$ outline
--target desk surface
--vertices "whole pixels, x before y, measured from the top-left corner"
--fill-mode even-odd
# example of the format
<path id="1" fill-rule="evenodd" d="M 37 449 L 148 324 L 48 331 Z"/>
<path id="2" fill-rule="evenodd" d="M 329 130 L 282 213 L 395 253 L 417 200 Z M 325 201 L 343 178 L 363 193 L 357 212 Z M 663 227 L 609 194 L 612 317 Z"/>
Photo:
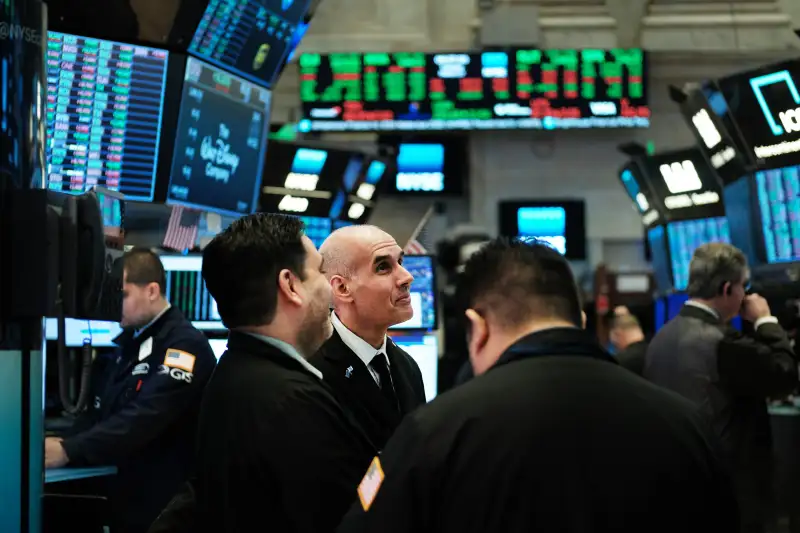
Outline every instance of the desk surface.
<path id="1" fill-rule="evenodd" d="M 76 468 L 67 468 L 49 469 L 45 471 L 45 483 L 52 483 L 75 480 L 94 477 L 113 475 L 117 473 L 116 467 L 110 466 L 106 467 Z"/>

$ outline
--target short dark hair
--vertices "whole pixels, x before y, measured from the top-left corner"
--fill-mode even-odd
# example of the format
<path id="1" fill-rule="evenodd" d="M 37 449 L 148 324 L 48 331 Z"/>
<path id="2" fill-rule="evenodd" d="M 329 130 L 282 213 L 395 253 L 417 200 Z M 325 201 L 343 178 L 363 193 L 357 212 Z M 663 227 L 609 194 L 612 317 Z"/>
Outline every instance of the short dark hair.
<path id="1" fill-rule="evenodd" d="M 124 254 L 124 270 L 126 274 L 126 281 L 137 286 L 145 286 L 151 283 L 158 283 L 161 295 L 166 295 L 166 274 L 162 263 L 158 255 L 150 249 L 138 247 L 135 247 Z"/>
<path id="2" fill-rule="evenodd" d="M 563 256 L 549 246 L 535 241 L 525 242 L 516 239 L 496 238 L 484 246 L 467 260 L 464 270 L 457 283 L 456 297 L 463 311 L 469 308 L 492 315 L 502 327 L 517 327 L 535 317 L 558 318 L 581 328 L 582 322 L 581 307 L 576 282 L 569 265 Z"/>
<path id="3" fill-rule="evenodd" d="M 258 213 L 238 219 L 209 243 L 204 250 L 202 272 L 207 288 L 215 300 L 223 323 L 229 328 L 270 324 L 275 316 L 277 305 L 278 275 L 282 269 L 289 269 L 303 281 L 306 251 L 303 245 L 304 224 L 299 218 L 285 215 Z"/>

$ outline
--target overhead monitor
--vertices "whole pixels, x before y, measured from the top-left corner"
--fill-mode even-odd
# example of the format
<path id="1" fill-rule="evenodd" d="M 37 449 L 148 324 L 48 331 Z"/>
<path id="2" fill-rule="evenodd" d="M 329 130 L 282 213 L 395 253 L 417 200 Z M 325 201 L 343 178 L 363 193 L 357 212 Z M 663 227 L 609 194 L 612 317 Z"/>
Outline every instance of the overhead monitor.
<path id="1" fill-rule="evenodd" d="M 689 266 L 695 250 L 701 245 L 713 242 L 731 243 L 727 218 L 723 216 L 714 218 L 679 221 L 668 223 L 667 230 L 671 268 L 674 289 L 682 291 L 687 289 L 689 277 Z"/>
<path id="2" fill-rule="evenodd" d="M 123 332 L 119 323 L 113 322 L 65 318 L 65 345 L 69 348 L 80 348 L 87 342 L 96 348 L 110 348 L 116 346 L 113 340 Z M 45 339 L 51 341 L 57 341 L 58 335 L 57 318 L 47 318 L 45 324 Z"/>
<path id="3" fill-rule="evenodd" d="M 392 339 L 396 345 L 408 353 L 417 364 L 421 373 L 426 396 L 426 401 L 430 402 L 436 397 L 438 390 L 439 345 L 437 336 L 435 334 L 413 335 L 397 333 L 389 333 Z"/>
<path id="4" fill-rule="evenodd" d="M 168 301 L 182 311 L 186 317 L 197 329 L 206 330 L 224 331 L 226 329 L 221 320 L 216 303 L 207 288 L 202 276 L 202 255 L 163 255 L 161 260 L 166 272 L 166 296 Z"/>
<path id="5" fill-rule="evenodd" d="M 387 165 L 383 160 L 374 159 L 368 163 L 365 171 L 359 174 L 357 180 L 350 186 L 339 192 L 334 200 L 334 205 L 331 210 L 331 216 L 339 220 L 352 224 L 363 224 L 368 222 L 375 207 L 379 193 L 382 189 L 382 181 L 389 171 Z"/>
<path id="6" fill-rule="evenodd" d="M 301 99 L 303 118 L 298 125 L 299 131 L 438 131 L 504 129 L 542 129 L 648 127 L 650 114 L 647 96 L 647 64 L 645 52 L 639 49 L 546 50 L 523 48 L 511 48 L 506 50 L 442 53 L 404 52 L 302 54 L 299 59 Z"/>
<path id="7" fill-rule="evenodd" d="M 271 88 L 281 68 L 285 63 L 286 58 L 296 45 L 295 34 L 309 7 L 310 0 L 210 0 L 189 46 L 189 53 L 226 70 L 231 71 L 251 82 Z"/>
<path id="8" fill-rule="evenodd" d="M 671 290 L 673 285 L 670 260 L 667 242 L 665 227 L 660 225 L 650 228 L 647 232 L 647 237 L 651 253 L 651 259 L 656 286 L 659 292 L 664 293 Z"/>
<path id="9" fill-rule="evenodd" d="M 167 198 L 168 203 L 233 216 L 239 216 L 252 213 L 256 210 L 267 139 L 271 96 L 270 91 L 190 57 L 187 64 Z"/>
<path id="10" fill-rule="evenodd" d="M 697 146 L 723 184 L 733 183 L 746 175 L 747 169 L 747 159 L 744 155 L 736 136 L 736 128 L 731 119 L 728 104 L 713 82 L 708 82 L 689 91 L 684 102 L 680 104 L 681 111 L 697 141 Z"/>
<path id="11" fill-rule="evenodd" d="M 637 160 L 649 182 L 654 199 L 666 220 L 682 220 L 723 216 L 725 212 L 721 185 L 708 163 L 699 150 L 695 147 L 689 149 L 672 151 L 639 158 Z"/>
<path id="12" fill-rule="evenodd" d="M 260 199 L 260 211 L 300 216 L 308 216 L 326 218 L 336 218 L 331 214 L 335 194 L 341 190 L 341 177 L 326 171 L 327 167 L 333 159 L 328 149 L 302 146 L 287 143 L 273 142 L 268 151 Z"/>
<path id="13" fill-rule="evenodd" d="M 547 244 L 569 259 L 583 260 L 586 256 L 585 206 L 583 201 L 565 200 L 537 200 L 528 202 L 524 201 L 503 201 L 499 203 L 500 234 L 508 237 L 540 241 Z"/>
<path id="14" fill-rule="evenodd" d="M 744 73 L 737 74 L 718 80 L 717 84 L 730 110 L 731 115 L 737 126 L 737 131 L 750 157 L 761 169 L 776 168 L 800 164 L 800 70 L 800 61 L 793 60 L 770 65 Z"/>
<path id="15" fill-rule="evenodd" d="M 410 289 L 411 303 L 413 310 L 413 317 L 405 322 L 394 326 L 390 329 L 397 330 L 409 329 L 420 330 L 429 330 L 436 329 L 438 324 L 438 315 L 436 287 L 435 262 L 433 256 L 425 255 L 406 255 L 403 262 L 403 266 L 414 278 Z"/>
<path id="16" fill-rule="evenodd" d="M 662 221 L 663 217 L 660 211 L 661 204 L 655 201 L 648 181 L 641 171 L 639 164 L 635 161 L 631 161 L 620 170 L 619 177 L 624 189 L 631 199 L 634 207 L 640 215 L 643 223 L 647 227 L 651 226 Z"/>
<path id="17" fill-rule="evenodd" d="M 96 185 L 123 193 L 128 200 L 152 201 L 154 197 L 169 54 L 166 50 L 89 38 L 48 31 L 46 55 L 47 85 L 46 127 L 47 131 L 47 186 L 50 190 L 78 194 L 86 192 Z"/>
<path id="18" fill-rule="evenodd" d="M 764 248 L 762 226 L 759 213 L 759 207 L 754 176 L 748 176 L 743 179 L 727 184 L 724 188 L 723 193 L 730 236 L 732 245 L 740 249 L 746 256 L 750 266 L 766 263 Z"/>
<path id="19" fill-rule="evenodd" d="M 757 199 L 759 216 L 757 222 L 763 242 L 765 261 L 770 264 L 800 261 L 800 167 L 793 166 L 785 168 L 762 171 L 755 173 Z"/>

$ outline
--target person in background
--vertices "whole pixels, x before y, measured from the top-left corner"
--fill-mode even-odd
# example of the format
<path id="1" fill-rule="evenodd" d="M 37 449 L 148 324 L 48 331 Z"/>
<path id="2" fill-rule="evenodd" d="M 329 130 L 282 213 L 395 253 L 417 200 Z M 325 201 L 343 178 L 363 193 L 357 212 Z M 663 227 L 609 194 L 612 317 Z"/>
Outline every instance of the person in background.
<path id="1" fill-rule="evenodd" d="M 105 364 L 105 369 L 93 384 L 93 403 L 64 438 L 48 437 L 45 443 L 45 464 L 46 468 L 98 466 L 116 466 L 119 472 L 112 480 L 110 496 L 112 523 L 115 532 L 143 533 L 189 476 L 195 441 L 196 422 L 203 389 L 217 362 L 205 336 L 190 323 L 177 308 L 171 306 L 165 297 L 166 275 L 159 257 L 150 250 L 135 248 L 124 255 L 122 322 L 123 332 L 114 340 L 118 347 L 108 361 L 96 360 L 95 365 Z"/>
<path id="2" fill-rule="evenodd" d="M 772 315 L 765 299 L 756 294 L 746 295 L 750 274 L 744 254 L 732 245 L 712 243 L 698 247 L 691 261 L 687 291 L 690 298 L 677 316 L 660 329 L 647 348 L 644 377 L 654 383 L 680 394 L 693 402 L 697 410 L 709 420 L 720 442 L 723 456 L 732 471 L 742 513 L 743 529 L 747 533 L 764 531 L 770 505 L 772 458 L 771 430 L 766 401 L 768 397 L 782 397 L 792 392 L 798 385 L 797 361 L 786 334 Z M 744 335 L 727 325 L 736 315 L 753 324 L 753 335 Z"/>
<path id="3" fill-rule="evenodd" d="M 204 396 L 199 422 L 197 470 L 190 483 L 177 495 L 151 528 L 150 532 L 245 533 L 260 531 L 319 533 L 334 530 L 352 502 L 353 492 L 376 450 L 356 421 L 336 399 L 332 390 L 324 383 L 322 373 L 306 361 L 332 334 L 329 310 L 331 295 L 322 258 L 303 231 L 303 224 L 297 217 L 260 213 L 238 219 L 210 242 L 203 252 L 203 277 L 229 333 L 228 350 L 223 354 Z"/>
<path id="4" fill-rule="evenodd" d="M 614 348 L 615 357 L 620 365 L 641 376 L 644 369 L 645 356 L 647 348 L 647 341 L 637 318 L 629 313 L 618 314 L 612 311 L 613 315 L 609 318 L 609 339 Z"/>
<path id="5" fill-rule="evenodd" d="M 309 361 L 321 371 L 325 380 L 336 392 L 345 407 L 353 413 L 376 447 L 381 450 L 404 416 L 426 402 L 422 376 L 417 363 L 387 336 L 387 328 L 410 320 L 414 316 L 409 292 L 413 277 L 403 266 L 403 251 L 391 236 L 377 227 L 361 225 L 342 228 L 332 233 L 320 248 L 333 297 L 334 312 L 330 315 L 334 334 Z"/>
<path id="6" fill-rule="evenodd" d="M 639 378 L 619 366 L 581 326 L 582 318 L 577 288 L 568 263 L 558 252 L 542 244 L 496 239 L 469 258 L 457 289 L 469 330 L 469 355 L 477 378 L 443 395 L 406 417 L 382 454 L 374 459 L 357 490 L 357 502 L 340 527 L 338 532 L 439 533 L 537 532 L 542 533 L 655 533 L 694 532 L 737 533 L 738 518 L 735 500 L 726 475 L 717 460 L 708 428 L 688 402 Z"/>

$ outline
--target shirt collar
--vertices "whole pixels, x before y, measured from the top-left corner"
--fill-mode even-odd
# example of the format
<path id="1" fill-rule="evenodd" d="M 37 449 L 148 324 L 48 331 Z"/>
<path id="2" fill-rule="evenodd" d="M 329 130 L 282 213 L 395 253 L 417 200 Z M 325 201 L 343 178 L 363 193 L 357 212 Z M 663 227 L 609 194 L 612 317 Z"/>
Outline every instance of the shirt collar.
<path id="1" fill-rule="evenodd" d="M 370 365 L 374 357 L 378 354 L 383 354 L 386 359 L 387 365 L 391 365 L 386 350 L 387 341 L 385 334 L 381 347 L 377 349 L 348 329 L 341 321 L 334 311 L 331 315 L 331 321 L 334 328 L 344 343 L 366 366 Z"/>
<path id="2" fill-rule="evenodd" d="M 172 307 L 171 303 L 167 302 L 165 308 L 160 312 L 147 324 L 143 327 L 139 329 L 134 331 L 133 338 L 137 338 L 145 331 L 154 324 Z"/>
<path id="3" fill-rule="evenodd" d="M 309 372 L 318 378 L 323 380 L 323 375 L 318 369 L 313 366 L 299 353 L 295 347 L 285 342 L 275 338 L 253 333 L 245 332 L 247 334 L 263 342 L 276 348 L 298 362 Z"/>
<path id="4" fill-rule="evenodd" d="M 715 319 L 720 320 L 719 312 L 707 305 L 697 301 L 692 300 L 688 300 L 684 305 L 690 306 L 695 308 L 700 309 L 712 315 Z"/>

